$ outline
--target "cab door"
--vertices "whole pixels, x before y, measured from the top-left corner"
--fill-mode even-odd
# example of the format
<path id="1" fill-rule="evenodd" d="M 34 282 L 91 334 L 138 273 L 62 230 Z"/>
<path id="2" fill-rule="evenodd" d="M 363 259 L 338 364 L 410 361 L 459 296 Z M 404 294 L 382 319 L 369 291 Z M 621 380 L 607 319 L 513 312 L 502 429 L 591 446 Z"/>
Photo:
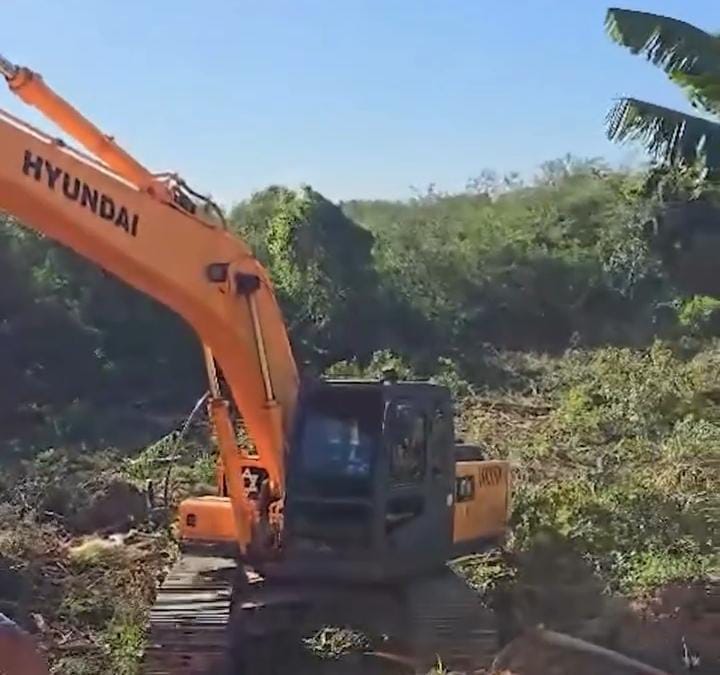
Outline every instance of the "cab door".
<path id="1" fill-rule="evenodd" d="M 438 429 L 435 424 L 448 424 L 446 407 L 439 406 L 446 413 L 436 418 L 437 406 L 432 397 L 412 395 L 408 392 L 390 400 L 386 407 L 384 437 L 387 475 L 383 529 L 385 548 L 391 562 L 414 569 L 429 568 L 444 562 L 451 547 L 452 531 L 452 505 L 451 494 L 453 478 L 449 463 L 450 456 L 447 447 L 444 456 L 441 451 L 448 438 L 447 429 Z M 448 431 L 452 438 L 452 426 Z"/>

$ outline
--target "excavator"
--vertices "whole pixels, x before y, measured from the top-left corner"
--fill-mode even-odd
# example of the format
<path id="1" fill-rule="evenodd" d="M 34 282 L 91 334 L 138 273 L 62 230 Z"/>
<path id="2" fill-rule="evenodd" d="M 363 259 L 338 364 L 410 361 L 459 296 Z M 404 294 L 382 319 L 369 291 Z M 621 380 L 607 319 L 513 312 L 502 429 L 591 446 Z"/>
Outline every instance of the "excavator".
<path id="1" fill-rule="evenodd" d="M 0 56 L 0 70 L 10 90 L 84 148 L 84 152 L 0 110 L 0 210 L 73 251 L 180 315 L 193 329 L 201 346 L 208 377 L 207 407 L 218 455 L 217 494 L 186 499 L 179 506 L 177 518 L 181 553 L 160 586 L 150 615 L 143 670 L 146 675 L 299 672 L 288 665 L 294 648 L 304 649 L 308 635 L 331 626 L 403 645 L 414 654 L 449 665 L 497 649 L 493 620 L 466 583 L 453 573 L 449 562 L 501 542 L 507 530 L 511 495 L 509 462 L 487 459 L 477 447 L 457 443 L 450 390 L 427 381 L 401 381 L 391 372 L 376 380 L 325 379 L 300 375 L 270 277 L 245 242 L 227 228 L 221 209 L 174 173 L 152 173 L 48 86 L 41 76 Z M 241 448 L 233 417 L 238 414 L 252 442 Z"/>

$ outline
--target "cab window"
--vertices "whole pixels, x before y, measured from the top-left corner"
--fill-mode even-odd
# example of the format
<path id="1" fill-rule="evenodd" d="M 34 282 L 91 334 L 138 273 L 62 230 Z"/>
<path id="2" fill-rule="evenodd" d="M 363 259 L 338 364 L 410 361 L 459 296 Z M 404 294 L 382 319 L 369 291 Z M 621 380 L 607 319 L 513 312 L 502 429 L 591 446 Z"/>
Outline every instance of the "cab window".
<path id="1" fill-rule="evenodd" d="M 443 408 L 441 404 L 437 404 L 433 412 L 433 418 L 428 430 L 428 449 L 429 461 L 433 477 L 438 480 L 443 480 L 446 472 L 448 450 L 446 440 L 448 428 L 447 413 Z"/>
<path id="2" fill-rule="evenodd" d="M 424 479 L 427 461 L 427 442 L 428 424 L 425 416 L 411 401 L 398 401 L 392 403 L 388 411 L 387 426 L 391 481 L 395 483 L 413 483 L 420 482 Z"/>

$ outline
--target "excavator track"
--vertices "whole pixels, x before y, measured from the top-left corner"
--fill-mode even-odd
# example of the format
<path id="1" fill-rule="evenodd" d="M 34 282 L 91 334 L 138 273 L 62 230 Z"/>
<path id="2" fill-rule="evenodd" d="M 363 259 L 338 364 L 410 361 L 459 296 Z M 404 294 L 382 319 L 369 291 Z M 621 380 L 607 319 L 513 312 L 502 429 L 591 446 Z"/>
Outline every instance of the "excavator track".
<path id="1" fill-rule="evenodd" d="M 235 558 L 198 554 L 185 554 L 178 558 L 161 585 L 150 613 L 147 643 L 142 668 L 142 675 L 219 675 L 225 667 L 226 632 L 230 614 L 230 603 L 236 567 Z"/>
<path id="2" fill-rule="evenodd" d="M 370 639 L 367 651 L 396 656 L 395 665 L 382 666 L 383 660 L 365 659 L 356 670 L 341 662 L 334 664 L 301 657 L 293 673 L 398 673 L 397 662 L 404 662 L 407 667 L 425 672 L 440 661 L 445 668 L 462 672 L 481 672 L 489 667 L 499 647 L 497 626 L 493 612 L 482 604 L 481 596 L 447 567 L 437 573 L 401 584 L 382 587 L 301 583 L 268 583 L 257 575 L 250 579 L 238 598 L 233 614 L 232 640 L 239 653 L 260 649 L 265 651 L 258 662 L 253 654 L 242 671 L 263 674 L 287 672 L 288 662 L 272 663 L 292 652 L 287 644 L 298 644 L 302 636 L 327 626 L 358 629 Z"/>
<path id="3" fill-rule="evenodd" d="M 483 605 L 481 596 L 450 569 L 446 569 L 430 577 L 415 581 L 407 587 L 408 621 L 413 626 L 412 646 L 413 656 L 424 663 L 440 661 L 447 670 L 461 672 L 482 672 L 488 670 L 499 648 L 499 639 L 496 619 L 492 610 Z"/>
<path id="4" fill-rule="evenodd" d="M 396 655 L 409 668 L 427 668 L 439 662 L 446 668 L 462 672 L 480 672 L 488 668 L 498 649 L 497 629 L 492 611 L 482 605 L 480 596 L 450 569 L 403 584 L 380 588 L 269 581 L 251 571 L 243 588 L 235 589 L 235 609 L 230 613 L 234 582 L 238 580 L 236 559 L 230 557 L 201 555 L 182 555 L 171 569 L 161 586 L 150 613 L 148 639 L 142 670 L 143 675 L 243 675 L 287 672 L 291 650 L 296 658 L 302 637 L 324 626 L 355 627 L 374 637 L 385 634 L 389 639 L 384 643 L 371 639 L 371 649 Z M 398 673 L 398 661 L 370 658 L 329 661 L 318 660 L 305 654 L 295 664 L 297 673 Z M 234 671 L 228 665 L 227 654 L 235 652 L 247 665 Z"/>

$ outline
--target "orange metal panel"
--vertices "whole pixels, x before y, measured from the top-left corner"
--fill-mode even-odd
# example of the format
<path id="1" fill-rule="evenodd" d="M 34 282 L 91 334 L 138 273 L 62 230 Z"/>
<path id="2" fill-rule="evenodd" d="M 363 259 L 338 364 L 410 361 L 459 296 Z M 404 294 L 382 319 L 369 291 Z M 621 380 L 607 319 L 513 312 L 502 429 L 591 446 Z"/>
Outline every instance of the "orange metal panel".
<path id="1" fill-rule="evenodd" d="M 473 480 L 474 492 L 473 498 L 466 501 L 456 501 L 454 511 L 453 542 L 457 543 L 482 538 L 500 536 L 504 533 L 508 519 L 509 493 L 509 462 L 500 460 L 457 462 L 456 475 L 469 477 Z"/>
<path id="2" fill-rule="evenodd" d="M 212 496 L 204 496 L 184 500 L 179 506 L 179 522 L 181 538 L 185 540 L 193 540 L 211 542 L 230 542 L 236 539 L 236 533 L 232 505 L 228 498 Z"/>

